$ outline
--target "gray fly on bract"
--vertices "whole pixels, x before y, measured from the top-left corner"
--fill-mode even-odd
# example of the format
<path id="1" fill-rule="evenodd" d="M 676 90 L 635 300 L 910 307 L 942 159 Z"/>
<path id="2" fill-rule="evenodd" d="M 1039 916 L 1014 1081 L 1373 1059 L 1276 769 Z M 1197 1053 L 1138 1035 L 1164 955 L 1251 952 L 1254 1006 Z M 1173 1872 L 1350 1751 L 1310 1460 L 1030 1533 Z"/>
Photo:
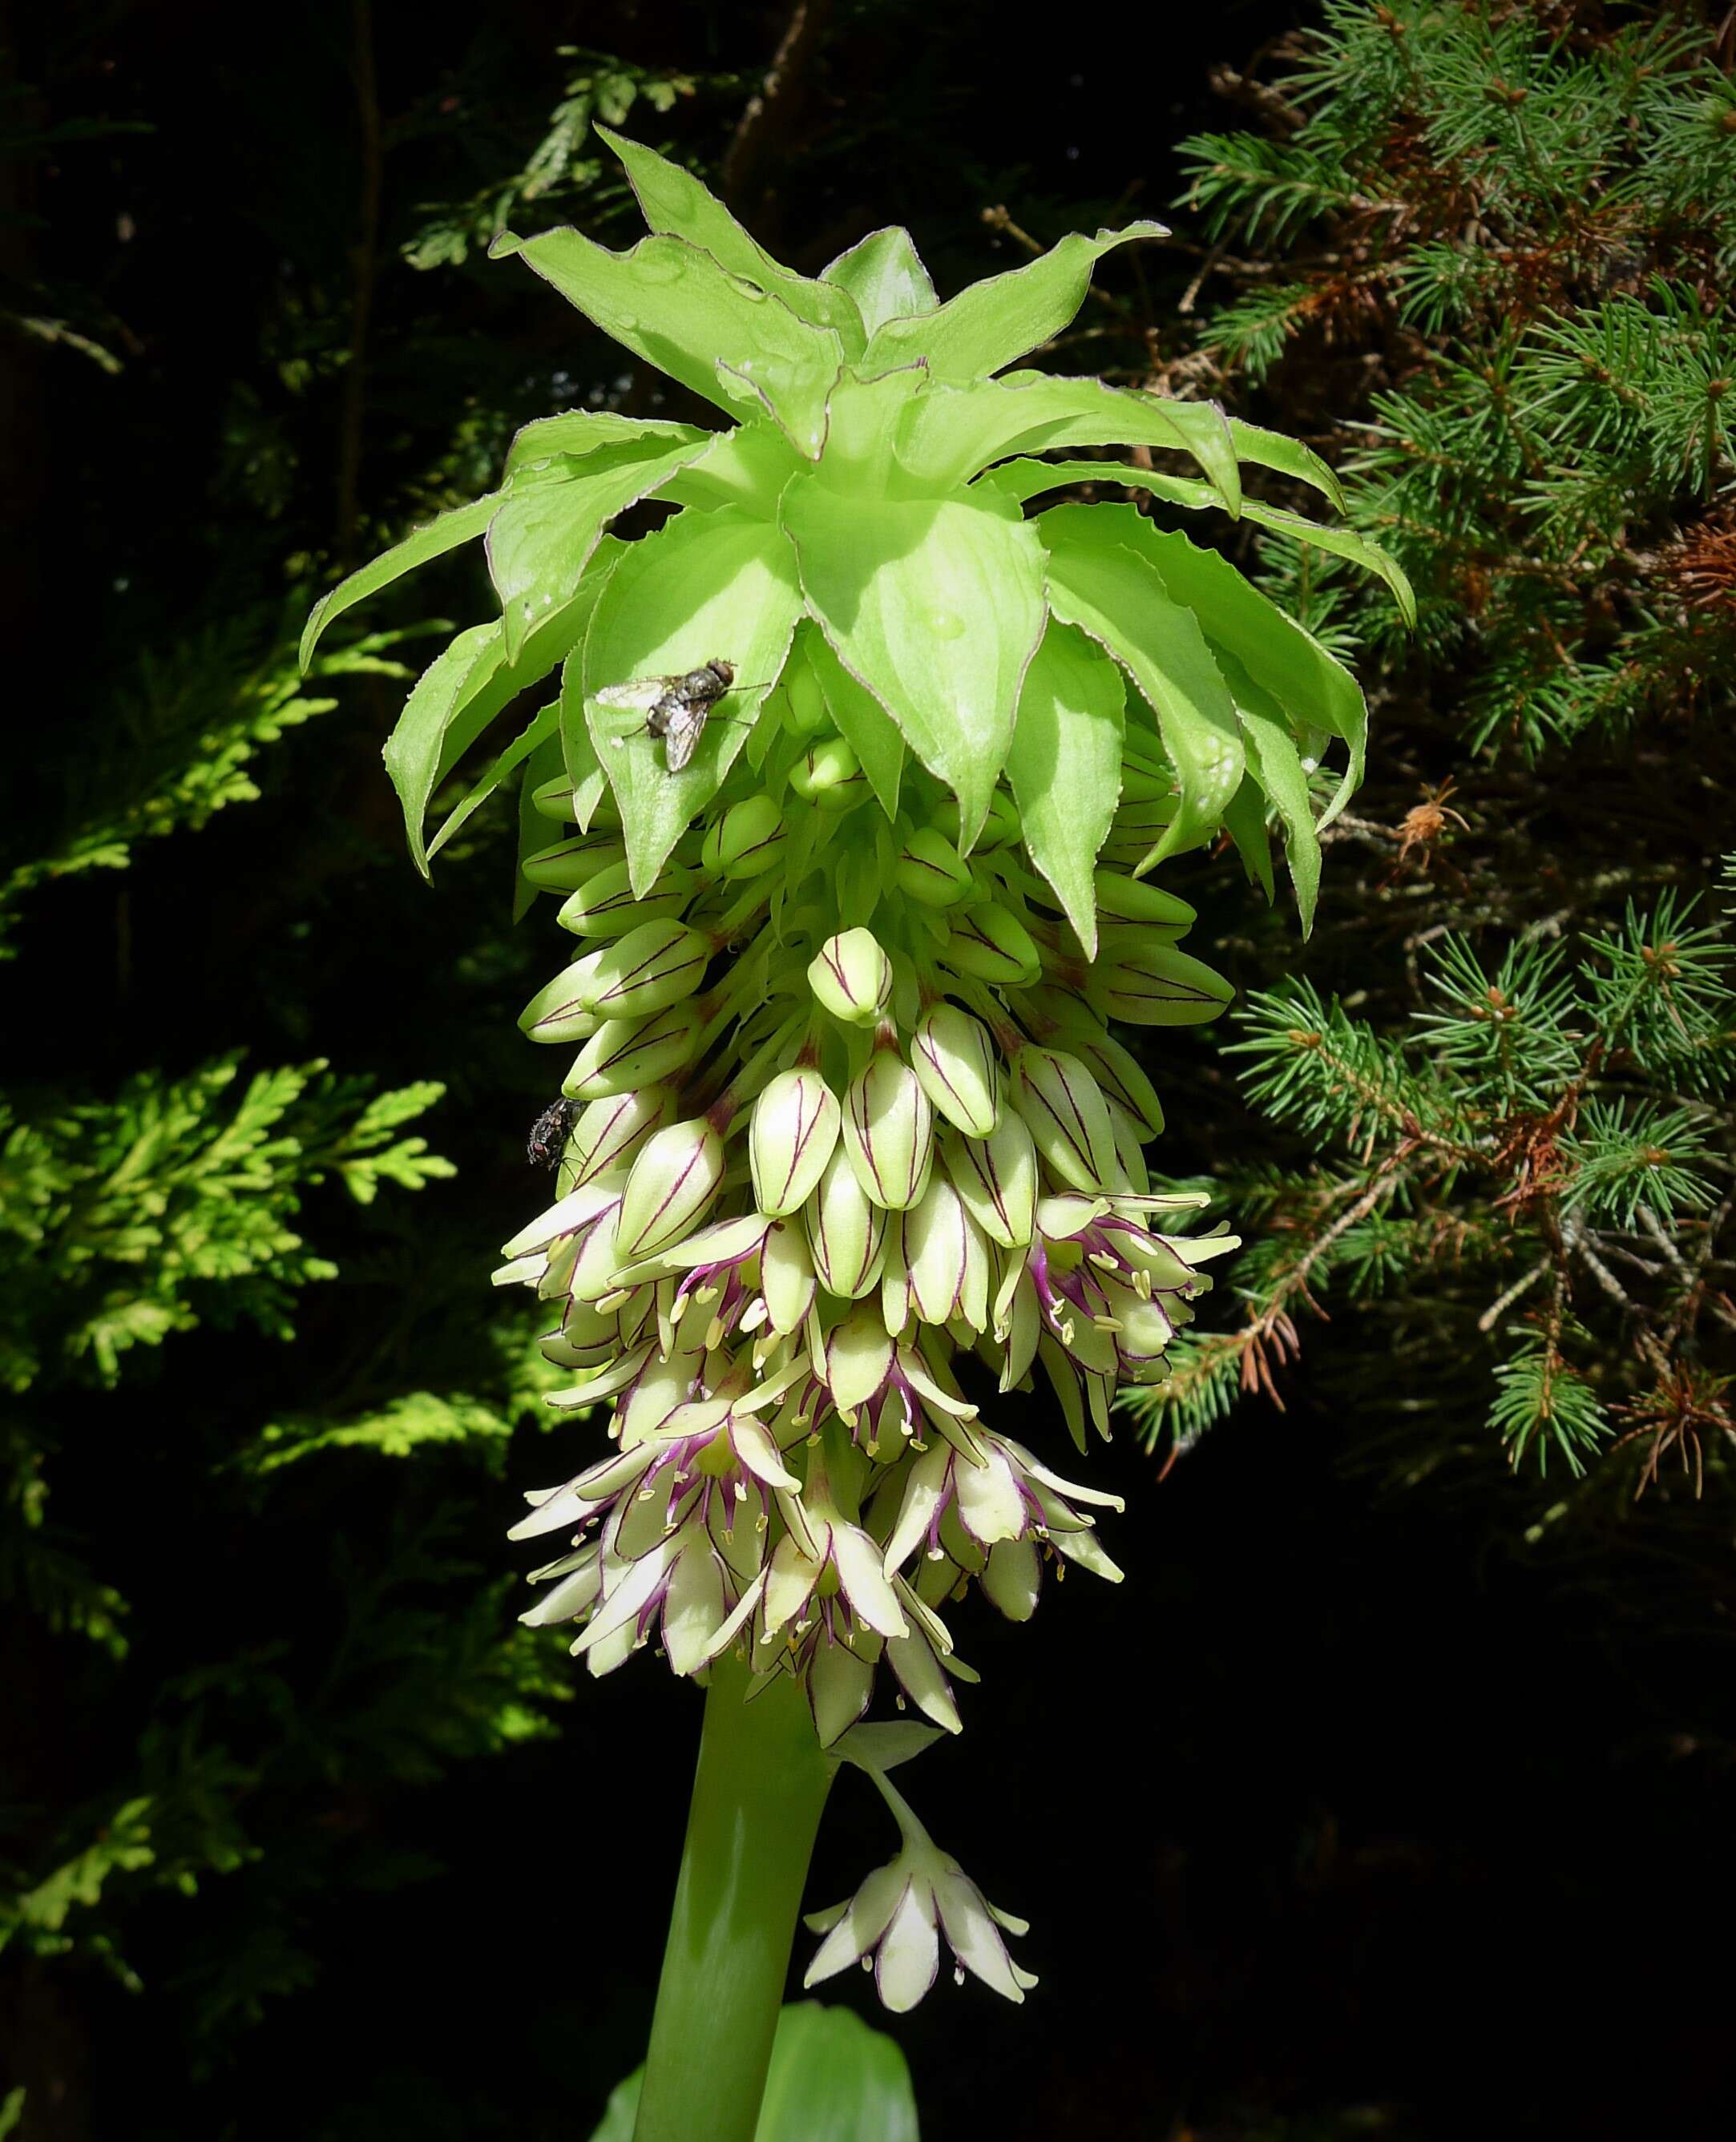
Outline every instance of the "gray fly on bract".
<path id="1" fill-rule="evenodd" d="M 696 669 L 675 675 L 640 679 L 597 691 L 592 696 L 601 705 L 645 710 L 645 731 L 665 742 L 666 767 L 670 772 L 679 772 L 690 763 L 710 717 L 720 699 L 734 688 L 735 664 L 723 658 L 714 658 Z"/>

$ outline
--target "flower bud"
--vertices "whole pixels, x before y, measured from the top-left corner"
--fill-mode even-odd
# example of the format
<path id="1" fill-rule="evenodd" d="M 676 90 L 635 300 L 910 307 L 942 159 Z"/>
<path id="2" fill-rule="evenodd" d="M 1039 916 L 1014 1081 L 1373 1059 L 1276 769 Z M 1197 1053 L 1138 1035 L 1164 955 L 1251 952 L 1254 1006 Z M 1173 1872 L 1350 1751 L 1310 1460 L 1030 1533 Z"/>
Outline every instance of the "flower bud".
<path id="1" fill-rule="evenodd" d="M 944 1001 L 932 1005 L 917 1024 L 910 1044 L 910 1064 L 937 1113 L 972 1138 L 987 1137 L 997 1120 L 995 1048 L 990 1034 L 979 1020 Z"/>
<path id="2" fill-rule="evenodd" d="M 793 1218 L 773 1225 L 760 1252 L 760 1285 L 770 1327 L 779 1336 L 787 1336 L 799 1329 L 814 1304 L 817 1291 L 817 1280 L 803 1222 Z"/>
<path id="3" fill-rule="evenodd" d="M 555 822 L 574 822 L 578 815 L 572 780 L 564 771 L 539 785 L 532 792 L 531 800 L 533 809 L 539 816 Z"/>
<path id="4" fill-rule="evenodd" d="M 1088 1004 L 1070 992 L 1046 989 L 1034 994 L 1031 1003 L 1039 1005 L 1047 1024 L 1039 1030 L 1046 1033 L 1052 1028 L 1067 1049 L 1088 1067 L 1107 1098 L 1117 1102 L 1142 1124 L 1149 1136 L 1160 1135 L 1165 1124 L 1162 1104 L 1150 1081 L 1131 1054 L 1108 1034 L 1101 1019 Z"/>
<path id="5" fill-rule="evenodd" d="M 820 679 L 807 659 L 797 659 L 789 665 L 783 681 L 787 700 L 786 728 L 799 739 L 818 736 L 832 725 Z"/>
<path id="6" fill-rule="evenodd" d="M 1147 881 L 1135 880 L 1110 871 L 1100 869 L 1094 875 L 1096 905 L 1102 916 L 1134 922 L 1146 922 L 1170 927 L 1189 928 L 1197 919 L 1197 912 L 1187 901 Z"/>
<path id="7" fill-rule="evenodd" d="M 890 963 L 872 932 L 858 926 L 829 939 L 807 969 L 809 985 L 817 1000 L 836 1018 L 850 1024 L 869 1024 L 878 1019 L 890 1001 L 893 978 Z"/>
<path id="8" fill-rule="evenodd" d="M 686 925 L 665 919 L 640 925 L 606 950 L 593 975 L 590 994 L 591 1008 L 605 1018 L 637 1017 L 656 1012 L 687 997 L 696 989 L 713 955 L 712 939 Z"/>
<path id="9" fill-rule="evenodd" d="M 928 907 L 950 907 L 973 893 L 976 882 L 967 866 L 960 857 L 955 846 L 934 827 L 916 827 L 903 841 L 893 870 L 898 891 Z"/>
<path id="10" fill-rule="evenodd" d="M 730 805 L 706 831 L 700 850 L 701 868 L 708 874 L 734 881 L 752 879 L 774 866 L 780 858 L 785 842 L 783 814 L 774 799 L 762 792 Z"/>
<path id="11" fill-rule="evenodd" d="M 1038 1183 L 1037 1149 L 1030 1129 L 1018 1113 L 1008 1108 L 993 1133 L 983 1141 L 948 1138 L 942 1147 L 943 1164 L 973 1219 L 990 1240 L 1006 1248 L 1020 1249 L 1034 1239 Z"/>
<path id="12" fill-rule="evenodd" d="M 850 1085 L 842 1128 L 843 1145 L 863 1192 L 874 1204 L 884 1209 L 902 1210 L 916 1202 L 927 1184 L 932 1157 L 932 1115 L 931 1105 L 918 1079 L 891 1046 L 877 1048 L 870 1063 Z"/>
<path id="13" fill-rule="evenodd" d="M 841 1114 L 839 1102 L 817 1068 L 800 1067 L 774 1078 L 754 1102 L 749 1138 L 750 1162 L 757 1209 L 769 1216 L 782 1216 L 799 1210 L 813 1191 L 837 1146 Z"/>
<path id="14" fill-rule="evenodd" d="M 1204 963 L 1167 944 L 1155 942 L 1092 970 L 1090 990 L 1091 1002 L 1109 1016 L 1131 1024 L 1174 1025 L 1200 1023 L 1218 1016 L 1234 996 L 1232 984 Z"/>
<path id="15" fill-rule="evenodd" d="M 594 832 L 573 837 L 532 854 L 522 864 L 522 873 L 527 882 L 544 890 L 572 891 L 601 869 L 624 861 L 624 851 L 615 833 Z"/>
<path id="16" fill-rule="evenodd" d="M 1154 772 L 1128 761 L 1123 763 L 1119 802 L 1122 807 L 1167 800 L 1173 802 L 1177 796 L 1176 783 L 1169 772 Z"/>
<path id="17" fill-rule="evenodd" d="M 1136 1193 L 1143 1194 L 1150 1189 L 1150 1172 L 1145 1155 L 1143 1127 L 1127 1109 L 1105 1093 L 1118 1164 L 1125 1183 Z"/>
<path id="18" fill-rule="evenodd" d="M 1123 802 L 1115 815 L 1100 856 L 1100 864 L 1110 870 L 1130 871 L 1147 862 L 1176 815 L 1177 802 L 1173 794 L 1145 802 Z"/>
<path id="19" fill-rule="evenodd" d="M 869 1202 L 842 1148 L 832 1154 L 804 1214 L 815 1276 L 828 1293 L 846 1299 L 858 1299 L 878 1284 L 886 1228 L 886 1214 Z"/>
<path id="20" fill-rule="evenodd" d="M 842 736 L 833 735 L 820 738 L 789 771 L 790 787 L 806 801 L 823 802 L 828 792 L 860 777 L 860 763 L 854 750 Z"/>
<path id="21" fill-rule="evenodd" d="M 537 992 L 518 1017 L 521 1030 L 532 1040 L 557 1043 L 581 1040 L 595 1034 L 598 1023 L 591 1000 L 596 974 L 605 954 L 599 949 L 576 960 Z"/>
<path id="22" fill-rule="evenodd" d="M 825 1378 L 838 1409 L 848 1419 L 880 1389 L 893 1365 L 893 1348 L 877 1312 L 866 1307 L 852 1310 L 827 1336 L 823 1366 Z"/>
<path id="23" fill-rule="evenodd" d="M 676 1099 L 670 1088 L 652 1084 L 593 1101 L 582 1110 L 570 1134 L 567 1153 L 574 1187 L 586 1183 L 611 1169 L 626 1164 L 652 1134 L 672 1120 Z"/>
<path id="24" fill-rule="evenodd" d="M 1076 1057 L 1062 1051 L 1027 1047 L 1013 1059 L 1011 1084 L 1012 1102 L 1030 1129 L 1040 1156 L 1054 1175 L 1075 1189 L 1089 1192 L 1115 1185 L 1118 1171 L 1112 1127 L 1106 1104 L 1094 1078 Z"/>
<path id="25" fill-rule="evenodd" d="M 1018 917 L 996 901 L 979 903 L 952 923 L 944 957 L 953 969 L 1004 989 L 1027 986 L 1036 980 L 1041 968 L 1036 947 Z"/>
<path id="26" fill-rule="evenodd" d="M 590 1101 L 668 1078 L 685 1069 L 697 1047 L 704 1025 L 699 1009 L 691 1001 L 684 1001 L 641 1019 L 611 1019 L 598 1027 L 576 1059 L 561 1089 L 570 1098 Z"/>
<path id="27" fill-rule="evenodd" d="M 1022 827 L 1019 814 L 1011 798 L 997 788 L 992 795 L 983 824 L 973 844 L 974 851 L 986 851 L 1005 846 L 1019 839 Z M 947 796 L 935 813 L 933 823 L 949 842 L 956 843 L 961 836 L 962 821 L 956 797 Z"/>
<path id="28" fill-rule="evenodd" d="M 645 922 L 680 919 L 686 904 L 690 889 L 684 874 L 673 883 L 660 884 L 657 891 L 643 901 L 636 899 L 629 882 L 629 866 L 624 859 L 594 873 L 563 902 L 556 917 L 561 926 L 582 937 L 617 939 Z"/>
<path id="29" fill-rule="evenodd" d="M 710 1207 L 725 1172 L 722 1138 L 707 1119 L 700 1118 L 669 1126 L 651 1137 L 635 1160 L 624 1191 L 616 1249 L 622 1264 L 651 1255 L 676 1241 L 696 1226 Z"/>
<path id="30" fill-rule="evenodd" d="M 902 1243 L 912 1296 L 922 1321 L 941 1326 L 959 1316 L 979 1332 L 987 1325 L 988 1256 L 987 1242 L 952 1182 L 937 1171 L 922 1199 L 903 1218 Z"/>

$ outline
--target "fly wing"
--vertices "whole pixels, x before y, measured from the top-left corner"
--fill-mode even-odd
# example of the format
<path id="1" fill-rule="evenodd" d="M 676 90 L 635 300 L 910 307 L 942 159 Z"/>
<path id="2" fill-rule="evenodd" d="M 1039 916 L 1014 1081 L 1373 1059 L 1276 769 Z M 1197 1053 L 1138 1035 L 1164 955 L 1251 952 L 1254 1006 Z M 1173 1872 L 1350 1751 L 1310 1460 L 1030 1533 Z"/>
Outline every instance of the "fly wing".
<path id="1" fill-rule="evenodd" d="M 652 677 L 633 680 L 600 689 L 591 695 L 599 704 L 612 708 L 629 708 L 649 712 L 668 691 L 670 680 L 664 678 Z"/>
<path id="2" fill-rule="evenodd" d="M 664 734 L 666 767 L 670 772 L 680 772 L 690 763 L 705 726 L 710 703 L 695 704 L 677 703 L 667 715 Z"/>

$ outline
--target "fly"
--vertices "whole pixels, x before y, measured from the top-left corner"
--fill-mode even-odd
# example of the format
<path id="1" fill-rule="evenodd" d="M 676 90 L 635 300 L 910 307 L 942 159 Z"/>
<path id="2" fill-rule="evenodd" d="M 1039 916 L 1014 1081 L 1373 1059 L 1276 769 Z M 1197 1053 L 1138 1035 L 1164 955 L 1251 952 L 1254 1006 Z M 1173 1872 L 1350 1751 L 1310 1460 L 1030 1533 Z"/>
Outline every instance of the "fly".
<path id="1" fill-rule="evenodd" d="M 724 658 L 714 658 L 695 669 L 675 675 L 643 678 L 596 691 L 592 696 L 603 706 L 645 710 L 646 732 L 664 742 L 667 771 L 678 772 L 690 762 L 707 723 L 720 701 L 735 688 L 735 665 Z M 744 691 L 769 688 L 764 685 L 738 688 Z"/>
<path id="2" fill-rule="evenodd" d="M 581 1110 L 579 1103 L 564 1096 L 556 1098 L 537 1118 L 529 1134 L 527 1147 L 527 1161 L 532 1165 L 553 1168 L 561 1162 L 574 1120 Z"/>

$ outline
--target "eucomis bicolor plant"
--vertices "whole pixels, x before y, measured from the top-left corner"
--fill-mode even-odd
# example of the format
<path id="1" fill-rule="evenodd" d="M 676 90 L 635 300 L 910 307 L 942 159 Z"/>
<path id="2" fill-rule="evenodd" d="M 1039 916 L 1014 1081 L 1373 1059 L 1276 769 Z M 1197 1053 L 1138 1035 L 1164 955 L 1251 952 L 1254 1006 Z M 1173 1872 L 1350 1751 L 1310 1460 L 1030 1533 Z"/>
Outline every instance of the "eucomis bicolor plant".
<path id="1" fill-rule="evenodd" d="M 1123 504 L 1040 503 L 1086 476 L 1274 526 L 1404 582 L 1366 540 L 1244 497 L 1244 465 L 1338 497 L 1333 473 L 1306 447 L 1194 402 L 1016 368 L 1075 314 L 1100 255 L 1158 226 L 1066 238 L 1043 257 L 940 302 L 906 231 L 876 231 L 811 280 L 775 263 L 692 176 L 642 146 L 608 134 L 653 231 L 623 254 L 566 228 L 494 248 L 520 258 L 629 350 L 717 407 L 727 429 L 580 410 L 529 423 L 514 439 L 499 490 L 428 525 L 325 597 L 307 635 L 424 560 L 482 538 L 498 613 L 458 634 L 416 685 L 386 751 L 420 866 L 509 777 L 522 781 L 521 900 L 552 891 L 573 953 L 522 1014 L 528 1036 L 573 1054 L 562 1089 L 576 1106 L 553 1203 L 508 1242 L 500 1281 L 536 1289 L 588 1452 L 515 1528 L 551 1548 L 531 1622 L 579 1626 L 574 1648 L 599 1675 L 655 1643 L 676 1675 L 801 1692 L 826 1762 L 858 1761 L 886 1792 L 903 1847 L 825 1927 L 810 1979 L 872 1952 L 888 2005 L 908 2007 L 934 1978 L 940 1942 L 1004 1995 L 1023 1997 L 1001 1917 L 928 1840 L 884 1770 L 960 1722 L 953 1623 L 973 1584 L 1012 1620 L 1030 1616 L 1051 1564 L 1118 1577 L 1096 1527 L 1115 1499 L 1061 1476 L 1041 1404 L 1022 1405 L 1036 1449 L 1006 1432 L 1000 1393 L 1044 1389 L 1079 1453 L 1107 1428 L 1117 1385 L 1153 1380 L 1231 1236 L 1184 1231 L 1192 1198 L 1152 1191 L 1146 1150 L 1164 1128 L 1160 1095 L 1115 1029 L 1209 1020 L 1231 991 L 1182 941 L 1194 913 L 1151 873 L 1226 831 L 1270 891 L 1274 828 L 1306 922 L 1318 882 L 1318 831 L 1355 789 L 1364 761 L 1366 707 L 1348 672 L 1219 555 Z M 734 674 L 680 771 L 638 712 L 599 696 L 720 658 Z M 540 688 L 545 702 L 428 839 L 429 802 L 497 718 Z M 626 543 L 609 524 L 646 500 L 674 509 L 655 531 Z M 1120 446 L 1152 449 L 1161 471 L 1068 454 Z M 863 1723 L 883 1698 L 925 1722 Z"/>

